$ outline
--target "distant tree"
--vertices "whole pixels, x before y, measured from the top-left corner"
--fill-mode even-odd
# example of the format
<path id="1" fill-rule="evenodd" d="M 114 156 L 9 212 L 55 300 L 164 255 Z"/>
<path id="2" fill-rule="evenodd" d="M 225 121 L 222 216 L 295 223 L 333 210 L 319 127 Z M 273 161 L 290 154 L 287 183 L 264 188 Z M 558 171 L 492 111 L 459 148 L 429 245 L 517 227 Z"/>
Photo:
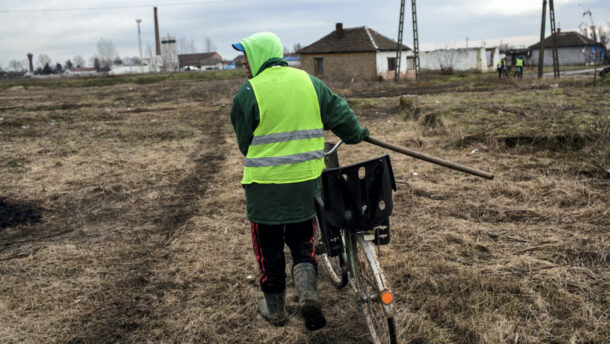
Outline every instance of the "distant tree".
<path id="1" fill-rule="evenodd" d="M 8 69 L 10 71 L 18 72 L 25 69 L 23 63 L 20 61 L 16 60 L 12 60 L 9 62 Z"/>
<path id="2" fill-rule="evenodd" d="M 437 61 L 440 70 L 442 74 L 450 75 L 453 74 L 454 69 L 455 49 L 442 49 L 435 52 L 435 58 Z"/>
<path id="3" fill-rule="evenodd" d="M 499 48 L 499 52 L 501 52 L 501 53 L 515 49 L 516 48 L 512 45 L 508 43 L 503 43 L 501 44 L 500 44 L 498 48 Z"/>
<path id="4" fill-rule="evenodd" d="M 205 52 L 214 52 L 216 49 L 216 47 L 211 38 L 207 37 L 206 36 L 204 45 L 205 49 Z"/>
<path id="5" fill-rule="evenodd" d="M 57 62 L 55 66 L 54 71 L 55 74 L 59 74 L 63 73 L 63 68 L 61 64 L 61 63 Z"/>
<path id="6" fill-rule="evenodd" d="M 301 44 L 297 42 L 298 43 L 294 43 L 293 46 L 293 52 L 295 52 L 295 53 L 301 49 L 302 49 L 302 48 Z"/>
<path id="7" fill-rule="evenodd" d="M 48 55 L 44 54 L 39 54 L 37 60 L 37 65 L 43 69 L 45 65 L 51 65 L 52 61 L 50 57 Z"/>
<path id="8" fill-rule="evenodd" d="M 64 69 L 66 70 L 71 69 L 73 68 L 73 64 L 69 58 L 64 64 Z"/>
<path id="9" fill-rule="evenodd" d="M 156 71 L 157 65 L 156 53 L 155 52 L 150 44 L 147 44 L 146 49 L 147 62 L 149 66 L 153 68 L 152 71 Z"/>
<path id="10" fill-rule="evenodd" d="M 102 67 L 101 68 L 100 60 L 96 57 L 94 57 L 93 60 L 93 68 L 95 68 L 97 72 L 100 72 Z"/>
<path id="11" fill-rule="evenodd" d="M 78 68 L 83 68 L 86 66 L 86 62 L 84 58 L 80 55 L 78 55 L 74 57 L 73 61 L 73 65 L 77 67 Z"/>
<path id="12" fill-rule="evenodd" d="M 54 73 L 53 68 L 48 64 L 50 63 L 46 63 L 42 69 L 40 74 L 49 75 Z"/>
<path id="13" fill-rule="evenodd" d="M 155 56 L 155 52 L 153 50 L 152 46 L 149 44 L 147 44 L 146 49 L 146 53 L 145 53 L 148 58 L 153 58 L 151 57 Z"/>
<path id="14" fill-rule="evenodd" d="M 598 38 L 599 36 L 599 42 L 605 47 L 607 47 L 610 42 L 610 24 L 609 22 L 607 27 L 604 27 L 600 26 L 599 29 Z"/>
<path id="15" fill-rule="evenodd" d="M 598 62 L 602 62 L 602 56 L 603 50 L 597 47 L 593 47 L 592 51 L 587 60 L 590 64 L 592 58 L 594 65 L 594 71 L 593 86 L 596 87 L 597 73 L 597 68 Z M 598 39 L 598 34 L 596 30 L 597 28 L 593 20 L 592 12 L 587 8 L 582 15 L 584 19 L 588 16 L 592 33 L 592 39 L 596 42 L 600 42 Z M 580 24 L 583 25 L 584 23 Z"/>
<path id="16" fill-rule="evenodd" d="M 97 56 L 101 69 L 109 69 L 114 61 L 118 56 L 118 54 L 114 46 L 114 45 L 110 39 L 105 39 L 101 37 L 97 44 Z"/>
<path id="17" fill-rule="evenodd" d="M 122 59 L 122 64 L 125 66 L 139 66 L 141 61 L 139 57 L 135 56 L 133 57 L 126 57 Z"/>
<path id="18" fill-rule="evenodd" d="M 138 66 L 141 65 L 142 61 L 141 61 L 140 57 L 135 56 L 130 58 L 130 65 L 134 66 Z"/>
<path id="19" fill-rule="evenodd" d="M 116 65 L 123 65 L 123 60 L 119 57 L 118 56 L 113 60 L 113 64 Z"/>
<path id="20" fill-rule="evenodd" d="M 177 46 L 178 54 L 186 54 L 195 53 L 196 51 L 195 45 L 193 39 L 189 39 L 183 36 L 178 38 L 177 42 Z"/>

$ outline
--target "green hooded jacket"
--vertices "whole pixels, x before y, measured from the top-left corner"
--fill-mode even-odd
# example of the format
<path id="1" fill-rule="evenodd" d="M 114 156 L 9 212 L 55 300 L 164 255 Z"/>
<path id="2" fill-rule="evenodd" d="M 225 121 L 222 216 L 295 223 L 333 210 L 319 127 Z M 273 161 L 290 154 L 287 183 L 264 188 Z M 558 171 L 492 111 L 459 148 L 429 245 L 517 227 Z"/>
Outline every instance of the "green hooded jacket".
<path id="1" fill-rule="evenodd" d="M 250 221 L 265 224 L 281 224 L 301 222 L 313 218 L 315 214 L 313 198 L 320 195 L 320 179 L 315 179 L 303 182 L 284 184 L 244 184 L 247 214 Z M 335 94 L 320 80 L 310 75 L 319 102 L 321 118 L 325 130 L 330 130 L 348 144 L 357 144 L 369 136 L 368 130 L 361 127 L 355 115 L 345 100 Z M 239 148 L 242 154 L 246 156 L 254 131 L 257 127 L 260 119 L 258 106 L 255 94 L 249 81 L 242 85 L 234 98 L 230 116 L 233 127 L 235 131 Z M 283 57 L 283 48 L 279 39 L 273 33 L 258 33 L 245 39 L 240 42 L 244 48 L 254 78 L 268 68 L 278 66 L 288 66 Z"/>

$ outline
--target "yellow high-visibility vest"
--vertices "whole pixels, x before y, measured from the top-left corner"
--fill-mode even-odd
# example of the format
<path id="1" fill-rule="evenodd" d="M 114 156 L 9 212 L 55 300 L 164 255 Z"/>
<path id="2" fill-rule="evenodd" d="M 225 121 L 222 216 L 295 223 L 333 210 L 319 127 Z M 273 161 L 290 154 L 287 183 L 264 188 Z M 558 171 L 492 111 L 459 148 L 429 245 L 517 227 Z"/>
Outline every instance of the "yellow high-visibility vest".
<path id="1" fill-rule="evenodd" d="M 317 95 L 310 77 L 306 72 L 294 68 L 277 66 L 268 68 L 250 80 L 258 105 L 260 118 L 259 125 L 255 130 L 245 160 L 242 184 L 258 183 L 265 184 L 279 184 L 300 182 L 318 178 L 324 168 L 324 134 Z"/>

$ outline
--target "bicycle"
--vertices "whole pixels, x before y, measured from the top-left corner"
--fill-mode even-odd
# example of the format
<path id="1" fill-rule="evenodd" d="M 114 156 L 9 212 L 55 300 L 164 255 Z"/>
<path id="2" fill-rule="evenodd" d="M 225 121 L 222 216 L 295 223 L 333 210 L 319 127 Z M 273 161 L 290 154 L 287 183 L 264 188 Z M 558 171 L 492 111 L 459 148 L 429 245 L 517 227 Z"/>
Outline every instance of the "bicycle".
<path id="1" fill-rule="evenodd" d="M 321 174 L 322 186 L 322 197 L 316 198 L 315 202 L 317 215 L 316 250 L 334 285 L 340 289 L 349 284 L 355 293 L 357 302 L 362 305 L 364 316 L 372 338 L 375 344 L 397 343 L 396 333 L 394 296 L 375 254 L 374 246 L 387 245 L 390 241 L 390 224 L 389 217 L 393 209 L 392 190 L 397 191 L 389 157 L 387 154 L 348 166 L 340 167 L 336 151 L 343 141 L 339 141 L 336 145 L 325 144 L 325 149 L 332 146 L 329 151 L 324 153 L 327 169 Z M 364 141 L 378 146 L 425 161 L 487 179 L 494 179 L 493 174 L 424 154 L 369 137 Z"/>
<path id="2" fill-rule="evenodd" d="M 395 308 L 394 297 L 383 271 L 377 259 L 374 245 L 384 245 L 390 242 L 389 216 L 392 211 L 392 192 L 396 187 L 388 154 L 355 164 L 339 168 L 336 150 L 343 142 L 339 141 L 331 150 L 325 153 L 328 168 L 322 173 L 323 198 L 316 198 L 317 222 L 317 246 L 320 252 L 318 256 L 328 272 L 332 283 L 340 289 L 349 284 L 355 293 L 356 298 L 361 305 L 370 334 L 375 344 L 396 343 Z"/>

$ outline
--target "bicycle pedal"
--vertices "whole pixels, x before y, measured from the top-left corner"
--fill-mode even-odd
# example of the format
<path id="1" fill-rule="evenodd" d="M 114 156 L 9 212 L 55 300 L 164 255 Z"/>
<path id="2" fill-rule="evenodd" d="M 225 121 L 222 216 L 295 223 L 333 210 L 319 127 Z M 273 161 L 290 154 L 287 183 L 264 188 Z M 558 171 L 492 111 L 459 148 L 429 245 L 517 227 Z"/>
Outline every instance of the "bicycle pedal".
<path id="1" fill-rule="evenodd" d="M 316 255 L 320 255 L 327 254 L 328 252 L 325 245 L 323 244 L 318 244 L 316 245 L 315 246 L 315 253 Z"/>

